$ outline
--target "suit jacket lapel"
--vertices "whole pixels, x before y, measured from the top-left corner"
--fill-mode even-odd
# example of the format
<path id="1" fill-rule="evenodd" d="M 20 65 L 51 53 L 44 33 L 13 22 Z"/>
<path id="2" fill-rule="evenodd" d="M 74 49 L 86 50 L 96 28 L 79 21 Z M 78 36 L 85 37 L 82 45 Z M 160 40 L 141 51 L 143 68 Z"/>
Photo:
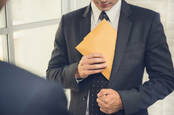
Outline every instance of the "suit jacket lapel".
<path id="1" fill-rule="evenodd" d="M 122 3 L 120 16 L 118 28 L 117 39 L 117 43 L 115 53 L 113 64 L 111 76 L 111 79 L 109 80 L 113 81 L 112 79 L 117 75 L 116 73 L 118 72 L 120 64 L 124 54 L 124 52 L 126 48 L 128 42 L 128 38 L 130 33 L 132 23 L 130 19 L 129 20 L 129 16 L 131 13 L 131 9 L 130 9 L 128 4 L 123 0 Z"/>
<path id="2" fill-rule="evenodd" d="M 80 41 L 82 41 L 85 36 L 90 32 L 91 24 L 91 5 L 89 5 L 86 9 L 82 16 L 82 18 L 80 22 Z"/>
<path id="3" fill-rule="evenodd" d="M 76 39 L 76 43 L 74 47 L 76 47 L 83 39 L 90 31 L 91 23 L 91 6 L 90 5 L 87 7 L 86 8 L 79 18 L 78 22 L 76 22 L 80 25 L 77 25 L 76 30 L 78 37 L 74 38 Z M 82 56 L 77 50 L 75 50 L 77 54 L 76 53 L 77 57 L 76 55 L 76 60 L 80 60 Z"/>

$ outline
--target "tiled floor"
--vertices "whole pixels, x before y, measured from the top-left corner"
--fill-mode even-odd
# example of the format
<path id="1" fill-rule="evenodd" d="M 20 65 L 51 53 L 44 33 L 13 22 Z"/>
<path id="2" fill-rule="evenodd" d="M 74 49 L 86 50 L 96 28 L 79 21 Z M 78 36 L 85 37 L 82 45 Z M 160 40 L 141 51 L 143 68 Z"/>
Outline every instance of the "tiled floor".
<path id="1" fill-rule="evenodd" d="M 132 4 L 133 4 L 147 8 L 154 10 L 160 13 L 162 22 L 164 26 L 165 32 L 167 37 L 167 41 L 174 61 L 174 11 L 174 0 L 125 0 L 128 2 Z M 156 103 L 149 108 L 149 114 L 152 115 L 174 115 L 174 93 L 171 94 L 163 100 Z M 147 79 L 146 77 L 145 79 Z"/>

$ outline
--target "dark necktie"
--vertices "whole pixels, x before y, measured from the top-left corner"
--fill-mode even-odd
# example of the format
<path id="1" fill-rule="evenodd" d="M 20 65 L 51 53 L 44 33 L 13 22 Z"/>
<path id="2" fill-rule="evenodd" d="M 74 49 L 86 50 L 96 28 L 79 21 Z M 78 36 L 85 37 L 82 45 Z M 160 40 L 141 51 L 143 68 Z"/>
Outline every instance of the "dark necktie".
<path id="1" fill-rule="evenodd" d="M 109 82 L 102 74 L 97 74 L 93 76 L 90 77 L 92 77 L 91 82 L 90 92 L 89 103 L 89 112 L 90 114 L 88 115 L 107 115 L 105 114 L 102 112 L 101 112 L 97 102 L 96 103 L 97 95 L 100 91 L 100 90 L 104 88 L 108 88 Z"/>
<path id="2" fill-rule="evenodd" d="M 100 90 L 104 88 L 108 88 L 109 82 L 102 74 L 97 74 L 93 76 L 91 76 L 91 82 L 90 80 L 91 84 L 90 89 L 89 104 L 89 112 L 90 114 L 88 115 L 107 115 L 105 114 L 102 112 L 101 112 L 97 102 L 96 103 L 97 95 L 100 91 Z M 108 16 L 107 15 L 104 11 L 102 11 L 99 17 L 100 20 L 107 19 L 105 20 L 110 21 Z"/>
<path id="3" fill-rule="evenodd" d="M 107 19 L 105 20 L 110 21 L 109 18 L 105 12 L 106 11 L 102 11 L 99 17 L 100 20 Z"/>

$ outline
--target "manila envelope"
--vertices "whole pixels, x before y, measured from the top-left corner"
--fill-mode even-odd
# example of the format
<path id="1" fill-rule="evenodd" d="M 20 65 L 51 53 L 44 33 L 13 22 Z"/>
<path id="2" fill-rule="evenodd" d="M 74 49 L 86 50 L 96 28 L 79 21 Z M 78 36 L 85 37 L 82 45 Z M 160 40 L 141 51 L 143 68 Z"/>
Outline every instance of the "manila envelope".
<path id="1" fill-rule="evenodd" d="M 76 49 L 83 55 L 87 55 L 93 53 L 98 53 L 103 54 L 107 62 L 107 67 L 102 73 L 108 81 L 110 78 L 112 67 L 113 61 L 116 45 L 117 33 L 116 31 L 109 22 L 104 19 L 89 33 L 88 34 L 79 45 L 76 46 Z"/>

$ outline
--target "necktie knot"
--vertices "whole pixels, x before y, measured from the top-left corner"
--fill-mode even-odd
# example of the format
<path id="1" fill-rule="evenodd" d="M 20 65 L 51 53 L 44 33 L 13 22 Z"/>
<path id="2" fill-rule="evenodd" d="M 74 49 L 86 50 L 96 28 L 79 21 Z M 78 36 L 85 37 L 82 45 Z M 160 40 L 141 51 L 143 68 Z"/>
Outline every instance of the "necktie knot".
<path id="1" fill-rule="evenodd" d="M 105 20 L 110 21 L 109 18 L 105 12 L 106 11 L 102 11 L 99 17 L 100 20 L 107 19 Z"/>

